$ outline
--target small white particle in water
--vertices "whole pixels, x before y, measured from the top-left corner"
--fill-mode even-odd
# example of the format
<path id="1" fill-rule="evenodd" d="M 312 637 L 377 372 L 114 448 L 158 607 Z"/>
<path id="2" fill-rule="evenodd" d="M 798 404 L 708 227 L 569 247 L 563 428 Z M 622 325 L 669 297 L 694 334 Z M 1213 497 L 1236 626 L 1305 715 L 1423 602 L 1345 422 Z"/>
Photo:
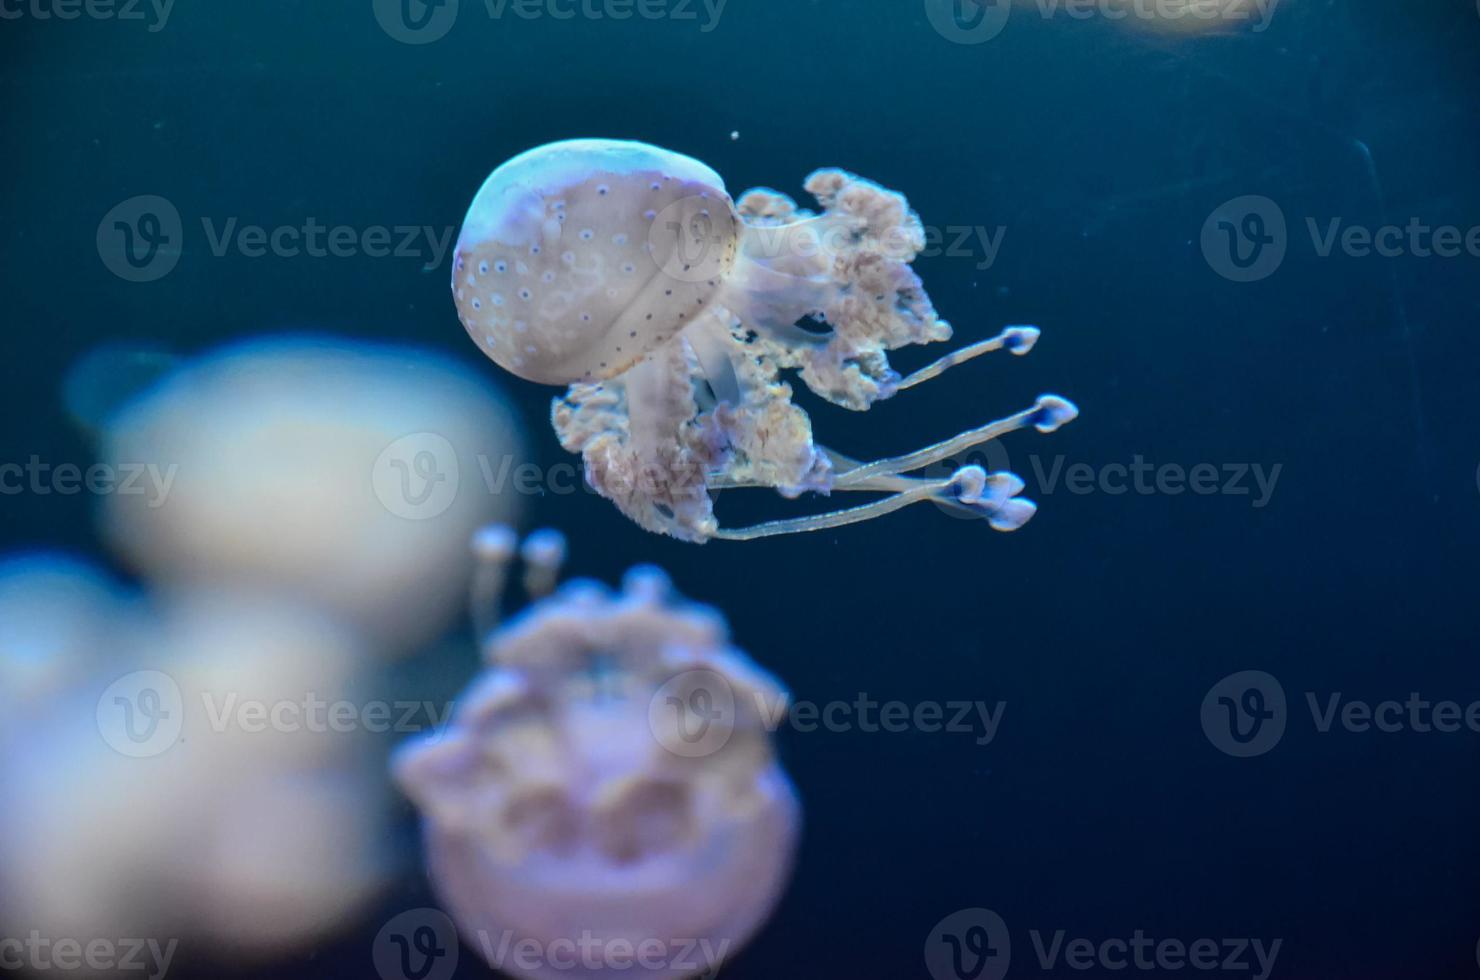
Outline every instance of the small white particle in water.
<path id="1" fill-rule="evenodd" d="M 740 137 L 740 134 L 738 130 L 731 132 L 730 137 L 731 141 L 738 141 Z"/>

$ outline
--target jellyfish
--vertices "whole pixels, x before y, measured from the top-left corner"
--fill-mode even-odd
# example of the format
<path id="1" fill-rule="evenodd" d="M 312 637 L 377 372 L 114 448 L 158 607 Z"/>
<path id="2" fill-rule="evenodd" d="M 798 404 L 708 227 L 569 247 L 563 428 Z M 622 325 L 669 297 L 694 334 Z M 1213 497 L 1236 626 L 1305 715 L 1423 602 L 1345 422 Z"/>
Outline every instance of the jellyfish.
<path id="1" fill-rule="evenodd" d="M 42 690 L 30 684 L 25 705 L 9 706 L 0 723 L 0 779 L 8 793 L 0 813 L 0 919 L 4 933 L 77 937 L 154 936 L 245 956 L 268 956 L 321 942 L 365 910 L 386 883 L 392 859 L 385 845 L 389 798 L 372 733 L 325 724 L 329 705 L 348 699 L 366 684 L 363 642 L 335 618 L 276 598 L 194 591 L 131 598 L 101 587 L 107 576 L 79 562 L 27 557 L 0 562 L 8 628 L 0 632 L 0 659 L 72 666 L 75 639 L 89 643 L 87 667 Z M 324 704 L 323 717 L 279 711 L 281 706 Z M 33 601 L 26 609 L 9 608 L 22 595 Z"/>
<path id="2" fill-rule="evenodd" d="M 68 553 L 45 551 L 0 557 L 0 716 L 0 729 L 35 712 L 42 711 L 52 697 L 88 678 L 104 660 L 100 653 L 116 641 L 128 601 L 121 587 L 101 570 Z"/>
<path id="3" fill-rule="evenodd" d="M 498 391 L 461 365 L 421 349 L 300 335 L 237 343 L 185 362 L 99 421 L 103 460 L 122 474 L 143 470 L 149 478 L 129 481 L 103 500 L 101 521 L 107 541 L 132 565 L 161 588 L 207 586 L 276 592 L 319 605 L 375 638 L 388 652 L 403 653 L 436 636 L 460 614 L 470 564 L 465 553 L 468 535 L 488 521 L 513 519 L 519 498 L 501 479 L 521 453 L 517 423 Z"/>
<path id="4" fill-rule="evenodd" d="M 500 367 L 526 380 L 569 387 L 553 404 L 552 421 L 563 447 L 582 455 L 588 484 L 640 526 L 687 541 L 738 540 L 831 528 L 884 515 L 918 501 L 932 500 L 1006 531 L 1021 527 L 1036 511 L 1016 475 L 967 465 L 942 478 L 909 475 L 1028 425 L 1047 434 L 1078 415 L 1073 403 L 1045 394 L 1027 409 L 907 454 L 863 462 L 814 442 L 810 417 L 794 403 L 785 370 L 830 403 L 860 411 L 991 350 L 1026 354 L 1040 337 L 1037 328 L 1016 325 L 956 351 L 903 378 L 889 366 L 888 350 L 950 339 L 953 328 L 937 315 L 910 263 L 924 246 L 924 230 L 903 196 L 839 169 L 816 170 L 804 183 L 823 211 L 807 211 L 776 190 L 754 189 L 732 200 L 718 174 L 696 159 L 639 142 L 585 139 L 552 143 L 525 152 L 494 169 L 469 208 L 456 248 L 452 285 L 460 320 L 474 342 Z M 885 495 L 864 505 L 742 528 L 720 528 L 712 508 L 714 490 L 767 486 L 792 499 L 806 492 L 869 491 Z"/>
<path id="5" fill-rule="evenodd" d="M 786 695 L 778 683 L 729 643 L 723 618 L 715 610 L 683 602 L 657 569 L 638 568 L 614 591 L 586 581 L 565 584 L 489 634 L 484 649 L 486 668 L 465 692 L 447 729 L 406 745 L 393 761 L 394 775 L 422 812 L 428 864 L 434 884 L 465 938 L 497 969 L 526 978 L 634 975 L 671 979 L 712 973 L 764 923 L 789 879 L 801 811 L 796 794 L 773 754 L 768 730 L 784 716 Z M 479 535 L 475 603 L 490 618 L 516 554 L 514 534 L 501 529 Z M 548 534 L 526 544 L 524 555 L 536 568 L 523 579 L 538 590 L 548 587 L 563 548 Z"/>

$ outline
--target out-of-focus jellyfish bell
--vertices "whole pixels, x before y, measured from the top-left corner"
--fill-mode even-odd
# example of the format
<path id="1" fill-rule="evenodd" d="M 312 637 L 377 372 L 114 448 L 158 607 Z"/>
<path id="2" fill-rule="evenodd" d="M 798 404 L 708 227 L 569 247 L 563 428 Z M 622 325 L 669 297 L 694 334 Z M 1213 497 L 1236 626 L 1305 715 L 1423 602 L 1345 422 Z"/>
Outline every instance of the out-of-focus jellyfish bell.
<path id="1" fill-rule="evenodd" d="M 0 729 L 10 720 L 44 710 L 49 699 L 86 680 L 108 663 L 104 653 L 118 645 L 127 598 L 103 571 L 70 556 L 50 553 L 35 553 L 0 559 L 0 715 Z"/>
<path id="2" fill-rule="evenodd" d="M 0 718 L 0 781 L 8 796 L 0 815 L 0 929 L 7 935 L 41 934 L 79 939 L 155 936 L 243 954 L 268 954 L 313 943 L 341 928 L 377 894 L 390 868 L 384 842 L 386 792 L 371 734 L 329 711 L 363 689 L 368 659 L 353 632 L 331 617 L 274 599 L 182 590 L 147 608 L 129 608 L 111 621 L 91 671 L 34 706 L 22 724 Z M 46 606 L 37 605 L 29 634 L 61 636 L 66 620 L 46 625 Z M 51 616 L 70 612 L 52 603 Z"/>
<path id="3" fill-rule="evenodd" d="M 787 699 L 777 682 L 728 644 L 724 620 L 716 611 L 680 601 L 656 569 L 636 569 L 616 593 L 590 582 L 571 582 L 489 635 L 484 649 L 488 668 L 467 690 L 447 731 L 405 746 L 394 763 L 399 782 L 423 812 L 430 873 L 440 894 L 465 935 L 509 939 L 480 945 L 491 966 L 520 977 L 603 976 L 685 977 L 716 969 L 762 925 L 788 881 L 801 813 L 794 790 L 773 756 L 766 722 L 779 723 Z M 485 565 L 475 587 L 475 601 L 496 604 L 514 548 L 510 532 L 496 532 L 474 543 Z M 549 539 L 526 551 L 526 561 L 559 554 Z M 500 957 L 497 948 L 538 948 L 542 957 Z M 548 563 L 534 581 L 550 583 Z"/>
<path id="4" fill-rule="evenodd" d="M 111 415 L 102 426 L 102 458 L 119 469 L 138 468 L 140 478 L 105 498 L 103 532 L 123 555 L 158 584 L 205 584 L 274 591 L 326 606 L 394 648 L 405 648 L 437 634 L 457 613 L 469 569 L 464 542 L 476 526 L 514 513 L 515 494 L 484 479 L 485 471 L 496 476 L 520 451 L 516 424 L 496 390 L 456 363 L 420 349 L 308 338 L 286 338 L 235 345 L 189 362 Z"/>
<path id="5" fill-rule="evenodd" d="M 887 350 L 948 339 L 952 328 L 938 317 L 910 263 L 925 245 L 923 228 L 903 197 L 838 169 L 818 170 L 804 184 L 824 209 L 815 215 L 776 192 L 758 188 L 732 200 L 718 174 L 697 160 L 640 142 L 576 140 L 539 146 L 497 167 L 473 200 L 458 242 L 452 286 L 461 322 L 481 350 L 506 370 L 531 381 L 571 386 L 554 405 L 553 422 L 565 448 L 583 454 L 588 482 L 641 526 L 686 540 L 741 539 L 839 526 L 929 499 L 984 517 L 1000 531 L 1019 528 L 1035 512 L 1016 476 L 968 466 L 941 480 L 906 476 L 1015 429 L 1030 426 L 1049 433 L 1078 414 L 1067 399 L 1045 394 L 1031 408 L 907 455 L 862 464 L 814 443 L 810 424 L 779 372 L 792 368 L 812 391 L 843 407 L 859 410 L 993 349 L 1025 355 L 1039 337 L 1033 327 L 1011 327 L 902 378 L 888 365 Z M 888 494 L 862 507 L 735 530 L 718 528 L 709 491 L 761 485 L 789 496 L 846 489 Z M 827 328 L 819 333 L 798 325 L 808 317 Z"/>

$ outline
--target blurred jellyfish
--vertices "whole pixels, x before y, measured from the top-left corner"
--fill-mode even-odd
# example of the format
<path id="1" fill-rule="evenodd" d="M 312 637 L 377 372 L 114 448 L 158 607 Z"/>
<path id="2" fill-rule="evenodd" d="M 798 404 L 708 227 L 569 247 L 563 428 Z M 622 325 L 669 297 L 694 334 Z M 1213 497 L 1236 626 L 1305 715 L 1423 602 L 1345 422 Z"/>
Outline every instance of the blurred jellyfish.
<path id="1" fill-rule="evenodd" d="M 43 710 L 48 699 L 89 678 L 106 660 L 102 653 L 118 640 L 119 623 L 128 600 L 122 591 L 105 573 L 76 558 L 57 553 L 35 553 L 0 559 L 0 716 L 0 728 L 20 715 Z"/>
<path id="2" fill-rule="evenodd" d="M 505 163 L 490 175 L 470 207 L 457 246 L 452 285 L 461 321 L 480 349 L 503 368 L 528 380 L 571 387 L 554 405 L 553 423 L 565 448 L 583 454 L 588 482 L 642 527 L 686 540 L 741 539 L 828 528 L 877 516 L 929 499 L 984 517 L 999 531 L 1019 528 L 1035 511 L 1016 475 L 966 467 L 943 479 L 905 476 L 1026 425 L 1049 433 L 1078 414 L 1068 400 L 1045 394 L 1031 408 L 904 456 L 861 463 L 813 443 L 810 418 L 796 405 L 779 372 L 794 368 L 808 388 L 835 404 L 859 411 L 969 359 L 996 349 L 1027 354 L 1039 336 L 1035 327 L 1016 327 L 961 349 L 903 379 L 889 367 L 887 350 L 951 338 L 951 326 L 939 318 L 909 264 L 925 245 L 923 227 L 902 196 L 840 170 L 818 170 L 804 183 L 824 212 L 801 211 L 787 196 L 758 188 L 732 201 L 719 175 L 699 161 L 648 144 L 577 139 L 540 146 Z M 865 506 L 735 530 L 718 528 L 709 491 L 728 487 L 770 487 L 791 498 L 807 491 L 859 490 L 888 494 Z M 809 317 L 826 328 L 817 332 L 798 325 Z"/>
<path id="3" fill-rule="evenodd" d="M 1216 33 L 1228 35 L 1247 31 L 1257 34 L 1265 31 L 1280 4 L 1280 0 L 1157 0 L 1157 2 L 1128 3 L 1105 9 L 1110 11 L 1104 19 L 1114 24 L 1161 33 L 1187 35 Z M 1044 9 L 1032 0 L 1015 0 L 1016 5 L 1040 12 Z"/>
<path id="4" fill-rule="evenodd" d="M 777 682 L 729 644 L 724 620 L 716 611 L 679 600 L 660 571 L 634 568 L 617 593 L 590 582 L 569 583 L 488 636 L 485 651 L 488 668 L 467 690 L 445 734 L 412 742 L 395 759 L 395 776 L 423 813 L 430 874 L 465 937 L 497 969 L 522 977 L 637 975 L 676 978 L 714 971 L 764 923 L 789 879 L 801 812 L 794 791 L 773 755 L 766 722 L 779 723 L 787 698 Z M 495 532 L 474 543 L 485 564 L 475 590 L 477 601 L 496 605 L 514 549 L 510 532 Z M 530 552 L 548 556 L 554 543 L 548 537 Z"/>
<path id="5" fill-rule="evenodd" d="M 420 349 L 293 337 L 235 345 L 188 363 L 111 415 L 103 424 L 103 458 L 122 472 L 137 467 L 145 478 L 105 498 L 103 532 L 124 556 L 159 585 L 204 584 L 281 592 L 326 606 L 393 648 L 404 649 L 434 636 L 456 615 L 468 568 L 465 543 L 472 530 L 491 519 L 507 519 L 515 511 L 514 491 L 493 481 L 520 452 L 516 424 L 498 393 L 463 367 Z"/>
<path id="6" fill-rule="evenodd" d="M 362 690 L 369 661 L 358 638 L 335 618 L 281 600 L 215 593 L 173 592 L 156 606 L 126 608 L 99 637 L 101 654 L 87 672 L 36 704 L 26 724 L 0 725 L 0 783 L 6 787 L 7 805 L 0 809 L 0 919 L 7 934 L 113 939 L 131 935 L 256 956 L 304 946 L 340 929 L 378 893 L 390 871 L 386 848 L 387 794 L 374 745 L 364 728 L 326 726 L 327 708 Z M 38 618 L 31 635 L 47 632 Z M 52 615 L 73 614 L 57 604 Z"/>
<path id="7" fill-rule="evenodd" d="M 175 814 L 174 854 L 163 866 L 165 891 L 191 913 L 191 932 L 237 948 L 260 951 L 296 947 L 343 925 L 378 893 L 390 869 L 385 847 L 386 788 L 373 767 L 380 757 L 371 734 L 353 710 L 374 695 L 365 640 L 333 618 L 309 607 L 247 594 L 193 591 L 168 595 L 156 614 L 139 662 L 163 672 L 178 685 L 182 712 L 175 743 L 163 751 L 184 774 Z"/>

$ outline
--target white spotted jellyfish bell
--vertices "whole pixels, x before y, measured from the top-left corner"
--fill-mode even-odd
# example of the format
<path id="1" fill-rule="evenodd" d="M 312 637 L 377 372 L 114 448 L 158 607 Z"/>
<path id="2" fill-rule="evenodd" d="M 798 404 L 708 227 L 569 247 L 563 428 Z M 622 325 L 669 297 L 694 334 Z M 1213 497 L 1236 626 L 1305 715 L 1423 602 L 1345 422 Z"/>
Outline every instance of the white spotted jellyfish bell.
<path id="1" fill-rule="evenodd" d="M 927 499 L 986 519 L 999 531 L 1019 528 L 1035 511 L 1016 475 L 967 466 L 940 480 L 908 475 L 1026 425 L 1049 433 L 1078 414 L 1070 401 L 1046 394 L 1025 410 L 906 455 L 862 463 L 814 443 L 810 420 L 779 373 L 792 368 L 810 389 L 835 404 L 858 411 L 990 350 L 1026 353 L 1039 337 L 1036 327 L 1010 327 L 902 378 L 890 366 L 886 351 L 950 338 L 951 326 L 937 315 L 910 263 L 925 245 L 923 227 L 902 196 L 837 169 L 818 170 L 804 184 L 824 209 L 816 215 L 776 192 L 757 188 L 732 201 L 719 175 L 698 160 L 644 143 L 588 139 L 553 143 L 525 152 L 495 169 L 473 200 L 457 245 L 452 285 L 461 321 L 481 350 L 506 370 L 528 380 L 570 387 L 554 404 L 553 423 L 565 448 L 583 455 L 588 483 L 643 527 L 685 540 L 742 539 L 828 528 L 878 516 Z M 806 491 L 873 490 L 887 495 L 863 506 L 740 529 L 720 529 L 713 513 L 711 491 L 760 485 L 794 498 Z"/>
<path id="2" fill-rule="evenodd" d="M 714 610 L 680 601 L 659 570 L 631 571 L 618 592 L 590 582 L 569 582 L 486 635 L 484 672 L 464 693 L 446 731 L 424 736 L 399 750 L 394 775 L 422 812 L 429 871 L 438 894 L 466 937 L 492 937 L 478 946 L 492 967 L 522 978 L 639 975 L 650 980 L 712 975 L 763 924 L 789 880 L 801 813 L 795 791 L 773 754 L 768 730 L 783 719 L 788 698 L 776 681 L 728 643 L 724 619 Z M 481 566 L 474 585 L 475 610 L 496 610 L 517 546 L 512 531 L 494 527 L 474 539 Z M 523 548 L 525 589 L 536 595 L 553 586 L 563 549 L 553 532 L 536 532 Z"/>

